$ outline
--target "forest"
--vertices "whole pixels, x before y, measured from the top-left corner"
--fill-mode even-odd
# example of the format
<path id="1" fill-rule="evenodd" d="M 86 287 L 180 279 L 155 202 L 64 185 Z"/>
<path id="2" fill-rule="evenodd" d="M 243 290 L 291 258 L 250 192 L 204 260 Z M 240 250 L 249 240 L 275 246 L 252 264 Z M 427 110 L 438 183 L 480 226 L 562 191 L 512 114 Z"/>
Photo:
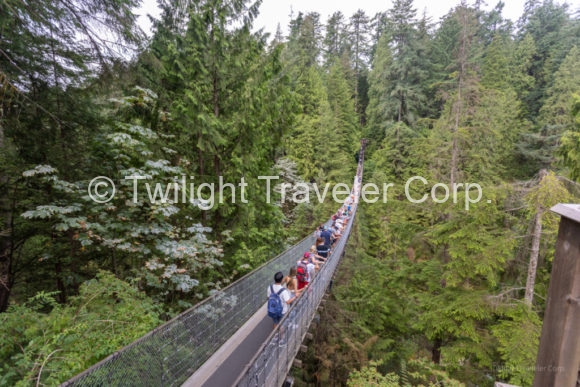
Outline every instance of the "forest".
<path id="1" fill-rule="evenodd" d="M 268 201 L 261 176 L 279 176 L 282 183 L 325 186 L 351 182 L 357 167 L 355 156 L 362 138 L 368 139 L 363 184 L 392 185 L 377 201 L 360 204 L 348 248 L 302 371 L 295 371 L 296 386 L 493 386 L 494 381 L 531 386 L 559 220 L 549 209 L 557 203 L 580 202 L 580 8 L 552 0 L 528 0 L 518 21 L 503 17 L 503 1 L 486 10 L 482 1 L 460 1 L 438 21 L 418 12 L 411 0 L 392 0 L 392 6 L 372 16 L 361 9 L 352 15 L 295 12 L 289 25 L 272 35 L 253 27 L 262 0 L 158 0 L 161 11 L 150 36 L 141 31 L 135 13 L 140 0 L 3 0 L 0 9 L 0 386 L 59 385 L 254 269 L 308 234 L 335 210 L 336 202 L 282 202 L 279 188 Z M 243 180 L 248 201 L 230 188 L 208 208 L 210 184 L 238 187 Z M 479 184 L 484 199 L 465 208 L 465 199 L 476 195 L 466 184 Z M 167 188 L 154 191 L 130 176 L 138 176 Z M 95 187 L 94 178 L 105 176 L 115 185 Z M 426 181 L 416 180 L 405 191 L 405 183 L 418 175 Z M 182 176 L 190 179 L 179 193 Z M 428 199 L 413 203 L 408 197 Z"/>

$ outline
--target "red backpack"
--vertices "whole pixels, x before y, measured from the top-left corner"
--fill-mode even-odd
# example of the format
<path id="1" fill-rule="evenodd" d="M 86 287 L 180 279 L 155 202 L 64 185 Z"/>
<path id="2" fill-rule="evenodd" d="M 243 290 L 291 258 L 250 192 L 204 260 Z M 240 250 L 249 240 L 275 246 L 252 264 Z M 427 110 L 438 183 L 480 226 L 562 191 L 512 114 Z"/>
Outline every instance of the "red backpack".
<path id="1" fill-rule="evenodd" d="M 296 276 L 298 284 L 298 289 L 302 289 L 303 288 L 308 284 L 309 280 L 308 269 L 305 263 L 301 262 L 300 262 L 297 267 L 297 272 Z"/>

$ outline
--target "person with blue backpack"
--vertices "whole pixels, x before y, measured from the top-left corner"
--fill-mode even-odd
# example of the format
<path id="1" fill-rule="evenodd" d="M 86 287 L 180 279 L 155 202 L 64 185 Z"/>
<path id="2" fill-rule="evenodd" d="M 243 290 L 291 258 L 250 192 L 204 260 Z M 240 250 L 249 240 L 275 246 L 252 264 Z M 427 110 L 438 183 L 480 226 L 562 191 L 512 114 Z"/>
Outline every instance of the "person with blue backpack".
<path id="1" fill-rule="evenodd" d="M 289 290 L 282 286 L 282 281 L 284 277 L 283 272 L 277 272 L 274 276 L 274 283 L 269 285 L 267 292 L 268 300 L 267 308 L 269 317 L 271 317 L 274 323 L 274 329 L 276 327 L 288 309 L 288 305 L 295 301 L 298 297 L 297 295 L 293 296 Z"/>

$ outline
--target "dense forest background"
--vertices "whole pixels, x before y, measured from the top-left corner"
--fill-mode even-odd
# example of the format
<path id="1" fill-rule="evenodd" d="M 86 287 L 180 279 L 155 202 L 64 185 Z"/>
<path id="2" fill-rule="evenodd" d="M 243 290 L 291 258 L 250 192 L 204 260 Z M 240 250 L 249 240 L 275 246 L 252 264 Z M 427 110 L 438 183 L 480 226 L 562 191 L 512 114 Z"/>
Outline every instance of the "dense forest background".
<path id="1" fill-rule="evenodd" d="M 333 13 L 325 22 L 317 12 L 293 14 L 287 37 L 279 30 L 273 37 L 251 28 L 261 3 L 241 0 L 160 1 L 162 12 L 149 39 L 138 28 L 133 12 L 138 0 L 68 0 L 27 2 L 4 0 L 0 8 L 0 385 L 59 384 L 271 258 L 308 233 L 335 208 L 335 203 L 268 203 L 260 176 L 279 175 L 283 181 L 323 185 L 350 182 L 357 166 L 354 159 L 361 138 L 368 138 L 364 183 L 392 184 L 386 199 L 360 206 L 348 254 L 340 269 L 333 295 L 316 328 L 316 345 L 309 348 L 307 368 L 298 374 L 298 385 L 364 385 L 371 380 L 382 385 L 491 385 L 497 379 L 524 386 L 531 385 L 558 221 L 548 210 L 554 203 L 578 201 L 580 172 L 580 11 L 551 0 L 527 0 L 524 13 L 517 22 L 503 18 L 501 1 L 490 11 L 483 10 L 482 1 L 460 3 L 438 22 L 417 13 L 411 0 L 394 0 L 392 7 L 377 15 Z M 206 211 L 190 202 L 151 200 L 143 188 L 136 199 L 132 180 L 124 179 L 136 174 L 167 184 L 180 176 L 193 176 L 196 183 L 247 183 L 247 204 L 227 188 L 223 202 Z M 465 185 L 457 190 L 458 201 L 443 201 L 444 189 L 422 204 L 409 202 L 404 193 L 405 181 L 419 174 L 430 184 L 412 184 L 412 197 L 421 198 L 435 183 L 479 183 L 486 199 L 465 209 Z M 87 195 L 90 181 L 97 176 L 108 176 L 118 185 L 114 199 L 98 204 Z"/>

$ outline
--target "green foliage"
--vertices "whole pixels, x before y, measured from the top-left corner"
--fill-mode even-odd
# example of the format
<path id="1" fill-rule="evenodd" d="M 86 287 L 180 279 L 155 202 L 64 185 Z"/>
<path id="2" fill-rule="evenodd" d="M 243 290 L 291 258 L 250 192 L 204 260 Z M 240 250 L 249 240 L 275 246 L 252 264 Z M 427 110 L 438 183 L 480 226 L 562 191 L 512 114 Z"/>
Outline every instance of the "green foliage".
<path id="1" fill-rule="evenodd" d="M 535 80 L 533 89 L 524 98 L 529 111 L 532 116 L 536 115 L 545 103 L 548 88 L 550 88 L 554 79 L 554 75 L 565 57 L 574 44 L 578 45 L 578 36 L 571 31 L 572 23 L 568 10 L 568 4 L 559 4 L 553 1 L 547 1 L 530 3 L 535 5 L 528 9 L 519 31 L 522 37 L 528 34 L 534 39 L 535 50 L 529 71 Z"/>
<path id="2" fill-rule="evenodd" d="M 509 87 L 510 78 L 511 72 L 509 66 L 509 53 L 506 39 L 503 35 L 496 34 L 493 39 L 490 45 L 486 48 L 486 52 L 483 63 L 483 68 L 482 85 L 486 87 L 498 90 L 503 90 Z"/>
<path id="3" fill-rule="evenodd" d="M 403 122 L 409 125 L 413 124 L 422 110 L 422 106 L 426 101 L 424 93 L 424 81 L 426 77 L 425 67 L 426 63 L 422 55 L 426 48 L 420 45 L 425 42 L 419 39 L 419 32 L 416 18 L 416 10 L 412 8 L 412 0 L 398 0 L 393 3 L 393 7 L 388 13 L 388 21 L 390 28 L 389 36 L 392 49 L 393 62 L 387 71 L 389 82 L 386 92 L 388 96 L 387 100 L 393 103 L 386 116 L 397 122 Z"/>
<path id="4" fill-rule="evenodd" d="M 389 86 L 388 72 L 393 60 L 389 45 L 389 38 L 387 34 L 383 34 L 377 42 L 376 49 L 372 65 L 372 70 L 369 75 L 369 82 L 370 86 L 369 93 L 369 105 L 367 109 L 368 124 L 365 130 L 365 136 L 370 139 L 376 144 L 381 142 L 385 136 L 385 129 L 392 117 L 389 113 L 389 103 L 390 99 L 386 91 Z M 369 147 L 374 147 L 372 142 Z"/>
<path id="5" fill-rule="evenodd" d="M 559 152 L 562 158 L 562 164 L 568 169 L 570 177 L 576 181 L 580 181 L 580 97 L 576 95 L 574 97 L 574 103 L 572 109 L 572 114 L 574 118 L 575 125 L 572 129 L 564 133 L 562 137 Z"/>
<path id="6" fill-rule="evenodd" d="M 529 34 L 526 34 L 520 41 L 516 43 L 516 47 L 511 52 L 511 57 L 510 66 L 512 69 L 509 81 L 514 89 L 517 93 L 520 100 L 533 89 L 535 82 L 535 78 L 530 74 L 534 55 L 536 54 L 536 49 L 533 37 Z"/>
<path id="7" fill-rule="evenodd" d="M 567 203 L 572 199 L 570 194 L 563 184 L 554 173 L 550 171 L 542 178 L 538 185 L 530 190 L 524 199 L 529 205 L 529 210 L 533 215 L 538 209 L 547 210 L 558 203 Z M 554 229 L 557 228 L 558 218 L 555 214 L 551 214 L 545 221 L 546 225 L 550 228 Z"/>
<path id="8" fill-rule="evenodd" d="M 395 374 L 391 374 L 383 375 L 377 371 L 377 362 L 371 362 L 370 366 L 363 367 L 360 371 L 355 369 L 350 375 L 346 386 L 353 387 L 369 387 L 373 386 L 384 387 L 399 387 L 399 377 Z"/>
<path id="9" fill-rule="evenodd" d="M 500 322 L 492 327 L 492 334 L 498 339 L 498 345 L 497 349 L 500 354 L 503 362 L 497 369 L 499 377 L 513 384 L 521 386 L 528 386 L 532 385 L 541 329 L 541 321 L 537 314 L 524 305 L 520 304 L 509 307 L 505 307 Z"/>
<path id="10" fill-rule="evenodd" d="M 104 165 L 108 164 L 118 181 L 116 193 L 113 200 L 105 204 L 97 203 L 87 192 L 89 181 L 68 182 L 59 178 L 54 169 L 41 166 L 22 174 L 30 179 L 37 178 L 61 194 L 58 201 L 49 205 L 41 205 L 22 214 L 25 219 L 49 220 L 53 231 L 73 239 L 72 243 L 78 250 L 75 257 L 68 257 L 75 262 L 81 261 L 84 272 L 88 274 L 106 258 L 113 271 L 136 277 L 154 296 L 169 299 L 191 291 L 198 286 L 204 271 L 220 265 L 221 248 L 206 237 L 210 229 L 192 221 L 192 212 L 187 202 L 181 202 L 184 196 L 189 199 L 195 197 L 181 181 L 175 181 L 175 176 L 186 176 L 186 170 L 161 157 L 173 155 L 172 151 L 165 146 L 167 137 L 141 125 L 141 118 L 133 118 L 130 123 L 114 123 L 106 137 L 96 139 L 107 144 L 107 149 L 102 156 Z M 113 100 L 120 107 L 111 114 L 127 115 L 135 109 L 154 109 L 156 96 L 149 90 L 137 89 L 137 96 Z M 56 246 L 45 253 L 57 255 L 58 251 Z M 146 182 L 140 182 L 131 176 L 142 176 Z"/>
<path id="11" fill-rule="evenodd" d="M 346 28 L 344 15 L 339 11 L 332 14 L 329 18 L 326 24 L 326 31 L 323 43 L 323 51 L 325 67 L 330 67 L 348 49 L 348 32 Z"/>
<path id="12" fill-rule="evenodd" d="M 81 285 L 79 295 L 72 298 L 67 306 L 61 306 L 54 299 L 55 293 L 39 293 L 25 304 L 11 307 L 6 313 L 0 314 L 1 347 L 0 356 L 1 362 L 0 371 L 2 384 L 25 386 L 38 383 L 53 385 L 61 383 L 117 350 L 137 339 L 158 325 L 160 321 L 158 317 L 159 309 L 142 293 L 109 273 L 100 271 L 94 279 Z"/>
<path id="13" fill-rule="evenodd" d="M 571 108 L 572 95 L 580 90 L 580 70 L 577 65 L 580 61 L 580 50 L 577 46 L 573 46 L 569 52 L 556 73 L 554 75 L 554 80 L 552 85 L 547 91 L 547 98 L 544 104 L 540 110 L 539 120 L 544 124 L 553 125 L 560 125 L 567 129 L 571 128 L 572 123 Z"/>

